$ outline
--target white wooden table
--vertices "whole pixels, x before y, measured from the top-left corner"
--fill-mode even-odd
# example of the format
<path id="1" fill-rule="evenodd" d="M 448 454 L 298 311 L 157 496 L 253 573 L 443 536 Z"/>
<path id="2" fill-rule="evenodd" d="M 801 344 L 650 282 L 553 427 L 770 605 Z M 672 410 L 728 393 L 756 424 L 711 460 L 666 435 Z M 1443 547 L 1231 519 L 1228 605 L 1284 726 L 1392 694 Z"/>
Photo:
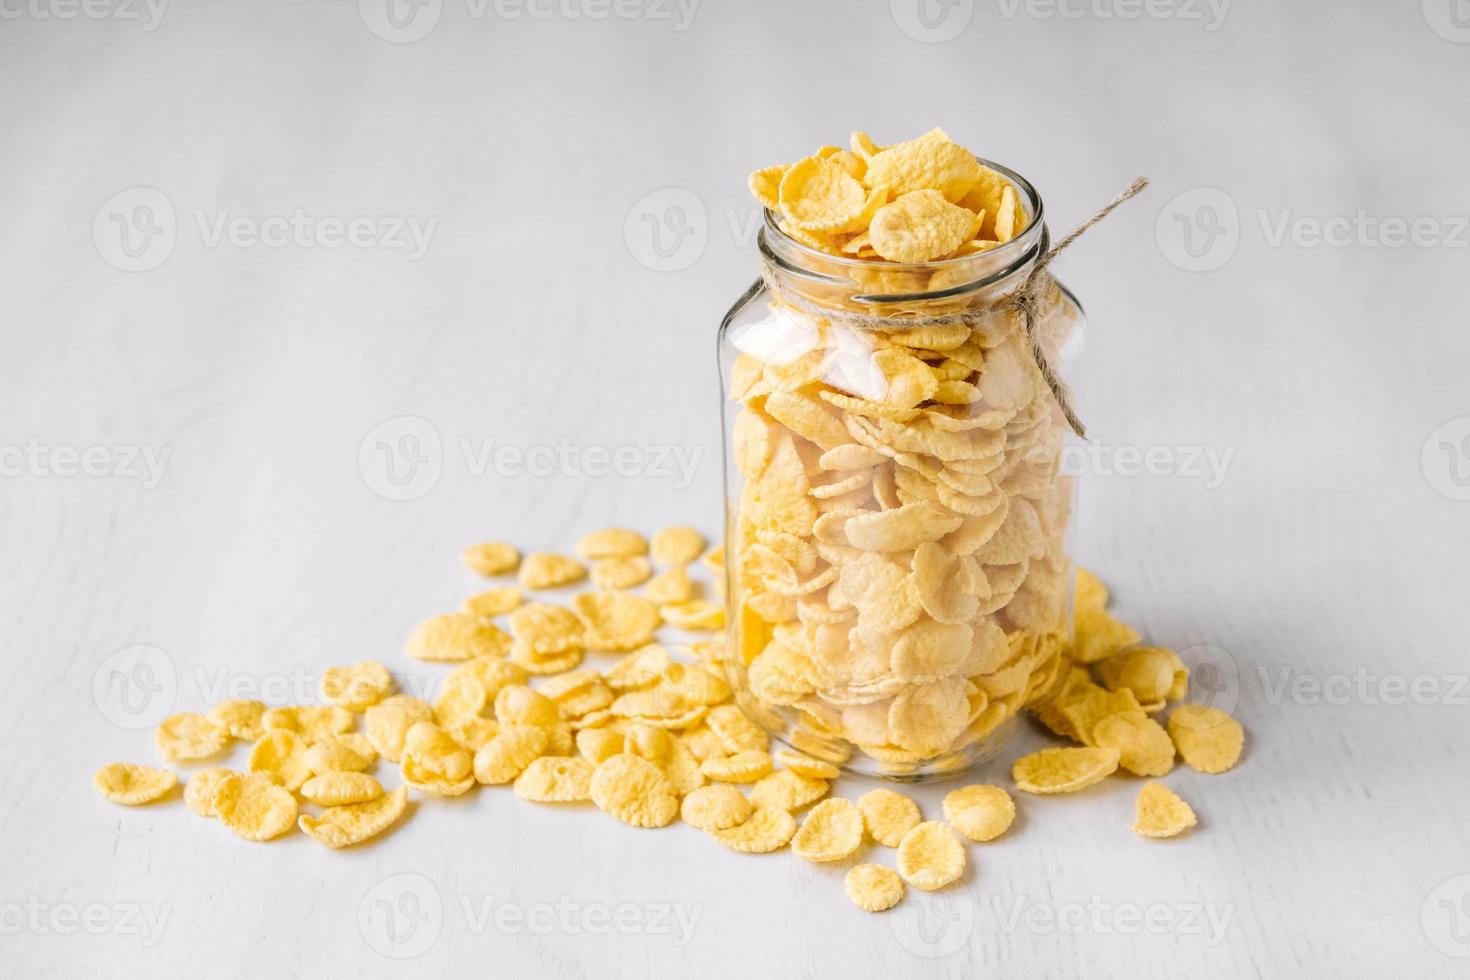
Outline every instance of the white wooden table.
<path id="1" fill-rule="evenodd" d="M 597 0 L 545 7 L 432 0 L 389 20 L 382 2 L 110 5 L 20 0 L 0 6 L 0 631 L 7 684 L 0 688 L 0 959 L 14 976 L 709 976 L 1002 975 L 1463 976 L 1470 967 L 1470 709 L 1464 628 L 1470 485 L 1467 181 L 1470 32 L 1444 3 L 1163 4 L 1136 18 L 1125 0 L 935 3 L 923 19 L 911 3 L 633 3 L 600 20 Z M 1022 799 L 1022 819 L 1003 841 L 974 847 L 964 886 L 874 918 L 847 904 L 839 874 L 791 858 L 734 856 L 687 827 L 637 833 L 595 813 L 537 809 L 502 791 L 426 803 L 377 846 L 332 854 L 301 835 L 255 846 L 174 805 L 127 811 L 97 799 L 88 776 L 102 762 L 155 759 L 146 721 L 235 693 L 292 701 L 322 666 L 374 655 L 426 682 L 401 656 L 401 638 L 424 615 L 454 607 L 474 584 L 454 558 L 465 543 L 490 536 L 561 549 L 593 526 L 693 521 L 714 532 L 721 506 L 713 332 L 755 270 L 746 171 L 864 127 L 886 142 L 935 126 L 1035 180 L 1059 233 L 1143 171 L 1156 186 L 1080 243 L 1061 271 L 1089 308 L 1092 335 L 1077 382 L 1095 439 L 1085 474 L 1077 552 L 1114 585 L 1120 611 L 1155 640 L 1211 659 L 1250 736 L 1246 760 L 1227 776 L 1170 775 L 1202 815 L 1197 832 L 1164 844 L 1128 832 L 1134 786 L 1120 779 L 1074 798 Z M 939 785 L 915 791 L 928 815 L 938 814 Z"/>

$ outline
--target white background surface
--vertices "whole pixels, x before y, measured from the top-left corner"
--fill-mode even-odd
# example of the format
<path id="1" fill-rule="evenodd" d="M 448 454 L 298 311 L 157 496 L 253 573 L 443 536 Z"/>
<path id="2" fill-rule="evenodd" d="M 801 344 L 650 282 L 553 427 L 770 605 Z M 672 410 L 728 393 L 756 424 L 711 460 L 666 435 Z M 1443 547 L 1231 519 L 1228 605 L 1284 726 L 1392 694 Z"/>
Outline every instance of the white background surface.
<path id="1" fill-rule="evenodd" d="M 396 971 L 477 976 L 1465 975 L 1470 937 L 1464 553 L 1470 541 L 1470 358 L 1465 109 L 1470 41 L 1443 2 L 1244 2 L 1125 18 L 1126 3 L 957 2 L 926 36 L 904 2 L 716 2 L 592 20 L 596 0 L 568 0 L 549 17 L 433 0 L 395 44 L 375 2 L 171 2 L 152 28 L 148 9 L 5 0 L 0 27 L 0 480 L 0 635 L 6 684 L 0 687 L 0 959 L 19 976 L 386 976 Z M 1225 777 L 1169 776 L 1202 815 L 1197 832 L 1164 844 L 1128 832 L 1134 787 L 1122 779 L 1074 798 L 1022 800 L 1022 819 L 1002 842 L 974 847 L 964 889 L 871 918 L 846 903 L 839 873 L 779 855 L 738 857 L 686 827 L 638 833 L 592 812 L 547 812 L 499 791 L 424 804 L 385 841 L 343 854 L 301 837 L 250 845 L 175 805 L 127 811 L 97 799 L 88 775 L 111 759 L 154 760 L 150 733 L 92 688 L 117 650 L 152 643 L 174 685 L 139 710 L 199 709 L 232 687 L 287 700 L 324 665 L 375 655 L 402 669 L 401 639 L 422 616 L 454 607 L 474 585 L 454 556 L 481 537 L 568 549 L 579 532 L 613 522 L 650 530 L 679 518 L 715 531 L 720 512 L 714 328 L 755 271 L 746 171 L 865 129 L 890 142 L 936 126 L 1036 182 L 1058 234 L 1142 172 L 1156 186 L 1085 239 L 1060 267 L 1091 313 L 1091 341 L 1076 381 L 1098 450 L 1084 482 L 1079 554 L 1113 583 L 1120 610 L 1158 644 L 1213 649 L 1250 736 L 1247 758 Z M 222 214 L 256 224 L 298 209 L 314 218 L 435 221 L 427 250 L 210 241 Z M 472 453 L 493 446 L 633 447 L 640 472 L 628 477 L 476 470 Z M 1311 221 L 1426 217 L 1417 246 L 1361 228 L 1337 245 L 1311 243 Z M 427 429 L 411 500 L 393 501 L 378 444 Z M 167 230 L 128 272 L 113 219 L 141 202 Z M 418 928 L 387 944 L 378 898 L 420 897 Z M 103 475 L 65 475 L 66 460 L 13 453 L 101 446 Z M 632 906 L 629 934 L 591 934 L 583 917 Z M 1162 475 L 1119 476 L 1129 449 L 1156 451 Z M 158 480 L 137 476 L 132 450 L 170 454 Z M 659 446 L 694 460 L 691 480 L 662 469 Z M 1206 450 L 1229 463 L 1217 480 L 1189 459 Z M 668 221 L 660 260 L 644 217 Z M 934 816 L 943 786 L 916 793 Z M 1421 686 L 1407 705 L 1395 678 Z"/>

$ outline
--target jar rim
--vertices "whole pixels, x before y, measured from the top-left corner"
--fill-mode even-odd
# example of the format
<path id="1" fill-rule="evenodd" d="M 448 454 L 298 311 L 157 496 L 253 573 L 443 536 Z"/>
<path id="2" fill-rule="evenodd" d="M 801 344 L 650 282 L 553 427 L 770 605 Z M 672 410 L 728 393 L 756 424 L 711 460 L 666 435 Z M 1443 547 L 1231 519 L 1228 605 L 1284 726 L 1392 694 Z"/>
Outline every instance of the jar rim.
<path id="1" fill-rule="evenodd" d="M 994 248 L 969 255 L 920 263 L 905 263 L 836 255 L 808 246 L 780 229 L 775 212 L 766 207 L 758 245 L 764 259 L 787 274 L 822 284 L 837 285 L 851 280 L 792 262 L 786 255 L 842 270 L 857 269 L 891 271 L 928 271 L 957 268 L 970 264 L 987 272 L 971 281 L 939 291 L 907 294 L 873 294 L 852 296 L 853 301 L 872 303 L 942 298 L 967 292 L 1003 280 L 1036 260 L 1046 249 L 1043 199 L 1032 183 L 1013 169 L 978 156 L 979 163 L 1008 179 L 1020 192 L 1027 207 L 1028 222 L 1012 239 Z"/>

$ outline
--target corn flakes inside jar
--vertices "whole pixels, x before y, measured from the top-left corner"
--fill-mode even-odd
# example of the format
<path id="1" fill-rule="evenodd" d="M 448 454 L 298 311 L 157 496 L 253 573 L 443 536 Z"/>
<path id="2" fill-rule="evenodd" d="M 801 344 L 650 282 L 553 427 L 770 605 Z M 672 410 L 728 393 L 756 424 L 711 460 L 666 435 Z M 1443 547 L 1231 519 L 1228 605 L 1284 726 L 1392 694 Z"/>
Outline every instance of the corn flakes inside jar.
<path id="1" fill-rule="evenodd" d="M 762 277 L 736 302 L 719 330 L 728 481 L 726 536 L 727 668 L 742 708 L 772 734 L 801 752 L 861 773 L 916 779 L 963 771 L 1000 751 L 1020 710 L 1052 686 L 1072 635 L 1072 568 L 1065 543 L 1074 485 L 1061 469 L 1062 447 L 1072 428 L 1060 373 L 1082 334 L 1082 309 L 1040 266 L 1048 246 L 1040 196 L 1021 175 L 972 154 L 936 131 L 886 148 L 855 132 L 848 150 L 827 146 L 797 163 L 758 170 L 749 183 L 767 213 L 758 239 Z"/>

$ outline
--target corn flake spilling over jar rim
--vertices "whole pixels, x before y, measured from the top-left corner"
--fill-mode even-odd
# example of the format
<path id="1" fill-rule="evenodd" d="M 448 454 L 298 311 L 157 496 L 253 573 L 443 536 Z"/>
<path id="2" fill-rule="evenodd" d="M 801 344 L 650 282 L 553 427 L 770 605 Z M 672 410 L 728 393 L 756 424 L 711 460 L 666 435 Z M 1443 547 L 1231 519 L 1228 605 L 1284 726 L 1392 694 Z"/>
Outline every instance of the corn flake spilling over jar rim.
<path id="1" fill-rule="evenodd" d="M 885 147 L 877 146 L 865 132 L 852 133 L 849 150 L 829 145 L 796 162 L 763 168 L 750 174 L 749 187 L 756 200 L 779 217 L 779 229 L 798 242 L 833 256 L 914 264 L 978 254 L 1010 241 L 1027 227 L 1028 217 L 1016 187 L 999 173 L 981 164 L 974 154 L 953 142 L 944 129 L 936 128 L 917 138 Z"/>

